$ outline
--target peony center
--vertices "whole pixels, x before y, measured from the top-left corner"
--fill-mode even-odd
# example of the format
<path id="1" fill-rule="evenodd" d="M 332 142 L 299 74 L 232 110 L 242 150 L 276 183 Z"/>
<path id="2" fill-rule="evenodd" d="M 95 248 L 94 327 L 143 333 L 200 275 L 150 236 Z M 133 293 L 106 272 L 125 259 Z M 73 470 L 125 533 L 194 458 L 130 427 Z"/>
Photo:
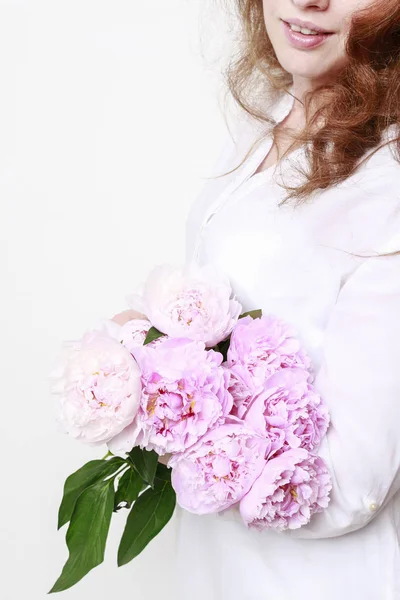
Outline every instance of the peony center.
<path id="1" fill-rule="evenodd" d="M 203 304 L 203 299 L 201 293 L 197 290 L 186 290 L 176 296 L 174 303 L 170 311 L 170 315 L 172 320 L 180 324 L 190 327 L 199 317 L 203 320 L 207 316 L 207 312 Z"/>

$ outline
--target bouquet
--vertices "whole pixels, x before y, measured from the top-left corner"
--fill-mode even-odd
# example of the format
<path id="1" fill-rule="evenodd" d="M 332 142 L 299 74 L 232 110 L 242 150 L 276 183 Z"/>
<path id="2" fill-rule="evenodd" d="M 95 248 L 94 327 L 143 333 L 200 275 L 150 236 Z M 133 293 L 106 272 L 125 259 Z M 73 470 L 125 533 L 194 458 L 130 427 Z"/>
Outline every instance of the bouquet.
<path id="1" fill-rule="evenodd" d="M 139 554 L 170 520 L 177 504 L 183 509 L 199 515 L 236 509 L 245 526 L 259 529 L 295 529 L 307 524 L 313 515 L 327 507 L 332 486 L 327 467 L 317 451 L 329 425 L 328 410 L 314 387 L 311 361 L 290 325 L 273 315 L 263 315 L 260 310 L 244 313 L 225 276 L 209 264 L 202 267 L 193 265 L 182 270 L 168 266 L 157 267 L 150 275 L 140 295 L 130 296 L 129 304 L 147 318 L 131 320 L 122 326 L 106 319 L 100 326 L 85 333 L 80 341 L 65 344 L 66 355 L 54 380 L 54 391 L 58 397 L 59 420 L 67 434 L 92 446 L 107 445 L 108 451 L 104 458 L 91 461 L 67 478 L 58 517 L 58 528 L 69 523 L 66 535 L 69 557 L 51 592 L 58 592 L 71 587 L 102 562 L 112 514 L 125 510 L 129 511 L 118 551 L 118 566 L 126 564 Z"/>

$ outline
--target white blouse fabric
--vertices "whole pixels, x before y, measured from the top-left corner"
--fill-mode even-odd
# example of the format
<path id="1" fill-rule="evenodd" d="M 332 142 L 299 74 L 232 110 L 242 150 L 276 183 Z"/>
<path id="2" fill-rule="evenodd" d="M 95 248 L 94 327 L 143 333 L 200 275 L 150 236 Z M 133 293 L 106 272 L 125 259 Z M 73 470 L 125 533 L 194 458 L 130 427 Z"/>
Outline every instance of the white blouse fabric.
<path id="1" fill-rule="evenodd" d="M 282 532 L 247 530 L 234 508 L 221 515 L 196 516 L 178 509 L 177 553 L 182 600 L 399 600 L 400 592 L 400 255 L 378 259 L 375 254 L 400 250 L 400 168 L 388 146 L 378 151 L 345 182 L 315 195 L 308 203 L 277 206 L 285 193 L 278 185 L 281 177 L 294 182 L 293 163 L 305 160 L 304 149 L 297 150 L 277 167 L 254 174 L 271 147 L 271 138 L 264 141 L 237 172 L 207 182 L 192 206 L 187 225 L 187 259 L 216 265 L 228 275 L 235 293 L 246 310 L 261 308 L 265 314 L 275 314 L 291 323 L 314 361 L 316 386 L 331 411 L 331 426 L 319 452 L 328 464 L 334 482 L 329 509 L 314 516 L 308 525 L 298 530 Z M 214 176 L 237 166 L 261 128 L 248 116 L 236 127 L 234 139 L 229 137 L 218 160 Z M 286 93 L 270 110 L 275 122 L 281 122 L 290 111 L 294 100 Z"/>

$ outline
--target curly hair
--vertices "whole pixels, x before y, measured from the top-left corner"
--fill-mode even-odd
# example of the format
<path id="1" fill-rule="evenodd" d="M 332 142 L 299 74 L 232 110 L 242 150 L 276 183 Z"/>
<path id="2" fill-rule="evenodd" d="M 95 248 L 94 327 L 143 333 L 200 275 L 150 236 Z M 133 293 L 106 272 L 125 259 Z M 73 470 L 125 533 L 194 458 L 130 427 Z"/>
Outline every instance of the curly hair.
<path id="1" fill-rule="evenodd" d="M 287 193 L 285 201 L 291 199 L 302 202 L 319 190 L 328 188 L 346 180 L 357 168 L 382 147 L 390 144 L 395 160 L 400 161 L 400 0 L 377 0 L 371 6 L 358 12 L 353 16 L 346 46 L 347 63 L 331 83 L 318 86 L 305 94 L 304 105 L 306 120 L 305 128 L 295 136 L 293 143 L 283 155 L 287 156 L 299 144 L 304 144 L 307 160 L 305 169 L 298 167 L 302 177 L 302 183 L 296 187 L 283 186 Z M 226 9 L 231 2 L 239 24 L 238 51 L 231 59 L 223 73 L 226 85 L 226 91 L 247 114 L 268 125 L 266 135 L 272 135 L 275 142 L 276 125 L 257 100 L 257 93 L 262 99 L 264 89 L 277 98 L 284 92 L 289 92 L 293 82 L 292 75 L 283 69 L 278 60 L 265 28 L 262 0 L 223 0 Z M 238 166 L 224 174 L 231 173 L 240 167 L 260 140 L 256 141 Z M 384 133 L 392 125 L 395 134 L 385 141 Z"/>

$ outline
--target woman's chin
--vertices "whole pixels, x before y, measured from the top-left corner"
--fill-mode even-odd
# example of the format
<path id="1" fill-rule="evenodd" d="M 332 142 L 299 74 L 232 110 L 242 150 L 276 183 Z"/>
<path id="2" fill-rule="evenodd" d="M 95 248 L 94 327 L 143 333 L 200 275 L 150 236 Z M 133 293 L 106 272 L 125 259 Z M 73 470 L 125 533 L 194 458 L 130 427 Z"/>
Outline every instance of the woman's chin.
<path id="1" fill-rule="evenodd" d="M 310 79 L 318 79 L 325 76 L 330 70 L 326 62 L 316 58 L 312 58 L 308 55 L 301 56 L 299 51 L 292 52 L 292 51 L 285 52 L 277 57 L 282 68 L 294 76 Z"/>

